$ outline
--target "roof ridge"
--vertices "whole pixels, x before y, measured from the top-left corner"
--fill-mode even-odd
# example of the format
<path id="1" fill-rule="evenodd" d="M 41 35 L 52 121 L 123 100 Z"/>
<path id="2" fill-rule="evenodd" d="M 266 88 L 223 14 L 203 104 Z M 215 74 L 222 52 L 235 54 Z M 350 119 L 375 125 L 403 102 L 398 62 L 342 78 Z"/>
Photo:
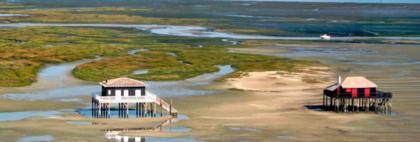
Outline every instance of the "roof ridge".
<path id="1" fill-rule="evenodd" d="M 342 87 L 345 88 L 375 88 L 378 86 L 375 83 L 369 80 L 363 76 L 349 76 L 344 79 L 344 80 L 341 84 Z"/>
<path id="2" fill-rule="evenodd" d="M 118 77 L 120 78 L 116 78 L 108 80 L 107 80 L 100 82 L 101 85 L 105 87 L 141 87 L 145 86 L 145 83 L 141 81 L 132 78 L 126 77 Z"/>

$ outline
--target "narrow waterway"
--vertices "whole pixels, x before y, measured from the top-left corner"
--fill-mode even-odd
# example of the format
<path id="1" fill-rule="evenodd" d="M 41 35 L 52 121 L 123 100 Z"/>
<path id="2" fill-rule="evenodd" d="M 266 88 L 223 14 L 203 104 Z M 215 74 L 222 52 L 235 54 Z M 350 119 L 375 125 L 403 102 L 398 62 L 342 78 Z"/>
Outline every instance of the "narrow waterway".
<path id="1" fill-rule="evenodd" d="M 10 88 L 6 87 L 0 88 L 1 92 L 0 99 L 23 101 L 70 101 L 84 102 L 83 97 L 90 96 L 92 93 L 100 91 L 100 85 L 92 82 L 83 81 L 73 77 L 71 74 L 72 69 L 78 65 L 84 63 L 89 62 L 94 60 L 84 60 L 73 62 L 47 66 L 38 73 L 38 81 L 31 85 L 32 86 Z M 233 72 L 235 70 L 229 65 L 218 65 L 219 71 L 212 73 L 208 73 L 189 79 L 177 81 L 150 81 L 146 82 L 147 86 L 147 90 L 155 93 L 162 97 L 170 97 L 192 95 L 205 95 L 213 93 L 218 90 L 212 90 L 200 88 L 200 86 L 208 85 L 214 80 Z M 90 109 L 83 109 L 77 108 L 71 109 L 57 110 L 51 109 L 53 110 L 39 111 L 2 112 L 0 114 L 0 122 L 11 122 L 18 121 L 34 117 L 56 119 L 62 117 L 62 115 L 79 113 L 83 116 L 89 117 L 91 114 Z M 120 138 L 129 139 L 141 139 L 149 141 L 199 141 L 192 137 L 178 137 L 174 138 L 156 137 L 134 137 L 115 135 L 106 135 L 105 137 L 109 139 L 118 141 Z M 192 131 L 191 128 L 178 126 L 174 127 L 169 124 L 169 126 L 162 126 L 163 132 L 174 133 L 180 133 Z M 24 136 L 18 141 L 33 141 L 51 139 L 50 135 L 40 136 Z M 90 122 L 76 121 L 68 121 L 68 125 L 90 125 Z M 188 119 L 187 116 L 180 114 L 178 118 L 170 121 L 175 122 Z"/>
<path id="2" fill-rule="evenodd" d="M 71 72 L 77 65 L 93 61 L 98 59 L 89 59 L 73 62 L 53 65 L 49 65 L 43 69 L 38 74 L 38 78 L 36 82 L 29 86 L 21 87 L 4 87 L 0 88 L 0 99 L 23 101 L 52 101 L 75 102 L 83 102 L 82 96 L 83 97 L 91 96 L 92 94 L 100 91 L 100 85 L 94 82 L 82 81 L 72 76 Z M 201 89 L 197 87 L 207 85 L 214 80 L 233 72 L 235 70 L 229 65 L 218 65 L 219 71 L 217 72 L 204 74 L 193 78 L 177 81 L 146 81 L 148 91 L 155 93 L 164 98 L 169 97 L 195 95 L 204 95 L 213 93 L 217 90 Z M 4 112 L 0 113 L 0 121 L 14 121 L 32 117 L 46 117 L 58 115 L 70 112 L 67 110 L 51 110 L 47 111 L 36 111 L 14 112 Z"/>

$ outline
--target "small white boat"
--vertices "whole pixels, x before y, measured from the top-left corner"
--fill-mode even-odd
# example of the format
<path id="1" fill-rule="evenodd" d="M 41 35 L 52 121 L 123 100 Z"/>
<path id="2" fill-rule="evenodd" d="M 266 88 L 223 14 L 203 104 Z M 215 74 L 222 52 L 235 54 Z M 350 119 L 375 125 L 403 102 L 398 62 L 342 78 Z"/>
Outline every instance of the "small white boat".
<path id="1" fill-rule="evenodd" d="M 319 37 L 323 40 L 330 40 L 331 38 L 331 36 L 327 34 L 324 34 Z"/>

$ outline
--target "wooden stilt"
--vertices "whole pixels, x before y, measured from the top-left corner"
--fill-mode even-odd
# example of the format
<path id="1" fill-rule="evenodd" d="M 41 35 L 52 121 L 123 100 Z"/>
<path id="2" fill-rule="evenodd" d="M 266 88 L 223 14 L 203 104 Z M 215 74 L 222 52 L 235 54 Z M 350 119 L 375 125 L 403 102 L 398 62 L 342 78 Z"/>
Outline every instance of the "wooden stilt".
<path id="1" fill-rule="evenodd" d="M 157 103 L 152 103 L 152 114 L 154 118 L 155 116 L 156 112 L 156 108 L 155 104 Z"/>
<path id="2" fill-rule="evenodd" d="M 163 114 L 163 110 L 162 103 L 160 103 L 160 115 L 162 118 Z"/>

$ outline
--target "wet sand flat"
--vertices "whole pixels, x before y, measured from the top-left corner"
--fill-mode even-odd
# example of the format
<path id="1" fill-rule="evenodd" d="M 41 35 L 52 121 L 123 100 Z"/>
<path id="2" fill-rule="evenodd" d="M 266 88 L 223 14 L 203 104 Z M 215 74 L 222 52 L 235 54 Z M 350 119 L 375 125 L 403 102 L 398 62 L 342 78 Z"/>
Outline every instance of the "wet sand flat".
<path id="1" fill-rule="evenodd" d="M 417 134 L 420 130 L 419 123 L 416 118 L 419 117 L 419 112 L 416 106 L 418 106 L 418 94 L 419 90 L 418 86 L 420 85 L 418 73 L 419 68 L 418 61 L 420 61 L 417 55 L 418 49 L 416 45 L 386 44 L 343 43 L 314 43 L 310 44 L 298 44 L 290 45 L 286 44 L 274 45 L 270 47 L 255 48 L 242 50 L 243 49 L 233 49 L 232 52 L 251 53 L 293 58 L 317 60 L 325 64 L 330 66 L 335 75 L 340 75 L 344 76 L 351 75 L 360 75 L 365 76 L 377 83 L 380 89 L 393 92 L 394 96 L 392 103 L 392 115 L 375 115 L 358 119 L 349 124 L 344 125 L 342 124 L 334 126 L 349 126 L 360 129 L 357 131 L 350 131 L 340 137 L 353 140 L 365 140 L 369 139 L 381 141 L 411 141 L 418 138 Z M 344 115 L 330 116 L 340 121 L 345 121 L 349 118 L 364 114 L 342 114 Z M 315 121 L 318 123 L 327 125 L 336 121 Z M 311 112 L 301 115 L 305 116 L 315 112 Z M 315 100 L 306 103 L 316 102 Z M 284 54 L 284 50 L 289 51 Z M 308 117 L 307 121 L 312 121 Z M 322 137 L 326 136 L 323 133 Z"/>
<path id="2" fill-rule="evenodd" d="M 16 17 L 18 21 L 6 20 L 0 24 L 0 28 L 51 27 L 108 28 L 133 29 L 156 36 L 170 36 L 176 38 L 202 38 L 218 40 L 234 45 L 240 45 L 247 40 L 254 39 L 256 48 L 230 48 L 231 52 L 249 54 L 260 54 L 272 56 L 319 61 L 324 65 L 310 67 L 306 66 L 295 72 L 283 72 L 274 70 L 245 72 L 237 78 L 231 78 L 221 82 L 216 80 L 234 71 L 234 65 L 219 65 L 219 72 L 207 74 L 190 79 L 166 82 L 154 81 L 146 82 L 151 90 L 165 98 L 173 100 L 177 109 L 185 119 L 174 121 L 159 130 L 141 130 L 155 127 L 167 121 L 168 117 L 133 119 L 94 119 L 77 114 L 77 109 L 86 109 L 90 104 L 89 94 L 100 90 L 97 84 L 76 79 L 69 74 L 80 62 L 49 66 L 40 72 L 38 81 L 31 86 L 14 88 L 0 87 L 0 110 L 5 121 L 0 121 L 0 141 L 52 140 L 57 141 L 116 141 L 115 138 L 146 138 L 146 141 L 380 141 L 414 141 L 420 138 L 420 111 L 419 107 L 420 66 L 418 21 L 419 11 L 417 5 L 391 4 L 380 4 L 290 3 L 243 1 L 244 2 L 218 1 L 213 2 L 189 0 L 180 4 L 176 0 L 160 5 L 153 3 L 135 3 L 128 6 L 140 5 L 153 10 L 138 13 L 123 11 L 104 12 L 110 15 L 117 14 L 133 16 L 138 15 L 149 17 L 166 17 L 165 23 L 144 24 L 119 21 L 103 21 L 84 23 L 82 18 L 54 23 L 34 23 L 47 22 L 52 19 L 22 20 L 34 15 Z M 378 84 L 381 89 L 395 93 L 393 100 L 393 113 L 389 115 L 369 113 L 342 113 L 322 112 L 310 107 L 320 105 L 322 89 L 334 81 L 337 75 L 360 75 L 365 76 Z M 168 20 L 185 16 L 207 19 L 216 23 L 177 26 Z M 84 2 L 83 6 L 113 6 L 121 4 L 124 0 L 109 4 L 93 2 Z M 61 1 L 57 6 L 80 6 L 79 2 Z M 327 33 L 333 35 L 333 40 L 323 41 L 318 36 Z M 140 54 L 141 50 L 132 50 L 128 55 L 132 56 Z M 198 39 L 198 48 L 207 48 Z M 46 10 L 51 1 L 46 0 L 44 5 Z M 16 15 L 0 15 L 1 19 Z M 76 9 L 70 13 L 84 13 Z M 87 14 L 97 13 L 88 9 Z M 122 24 L 111 24 L 106 22 L 116 22 Z M 169 54 L 175 58 L 180 55 Z"/>
<path id="3" fill-rule="evenodd" d="M 411 139 L 400 133 L 393 133 L 392 126 L 383 125 L 381 122 L 375 123 L 376 120 L 387 119 L 393 119 L 385 116 L 369 113 L 343 114 L 345 113 L 322 112 L 305 108 L 306 105 L 315 105 L 320 104 L 320 94 L 323 86 L 328 84 L 328 82 L 316 83 L 309 83 L 304 81 L 305 73 L 279 74 L 273 71 L 269 72 L 258 72 L 248 73 L 248 76 L 237 79 L 233 79 L 220 85 L 237 91 L 232 91 L 224 94 L 184 98 L 177 99 L 177 102 L 195 102 L 185 105 L 179 104 L 180 109 L 187 108 L 191 108 L 186 114 L 192 118 L 187 122 L 181 122 L 181 124 L 191 127 L 194 131 L 192 133 L 207 141 L 218 141 L 222 140 L 233 141 L 279 141 L 283 140 L 292 141 L 338 141 L 351 139 L 355 141 L 363 141 L 371 139 L 382 141 L 406 140 Z M 331 79 L 331 72 L 321 72 L 311 72 L 312 77 L 324 79 Z"/>
<path id="4" fill-rule="evenodd" d="M 193 96 L 175 96 L 174 101 L 177 109 L 190 118 L 170 125 L 191 128 L 191 131 L 175 133 L 168 132 L 138 131 L 130 131 L 122 132 L 121 135 L 132 136 L 177 137 L 193 136 L 205 141 L 280 141 L 284 140 L 291 141 L 339 141 L 347 139 L 358 141 L 372 140 L 383 141 L 407 141 L 417 138 L 415 125 L 405 125 L 401 120 L 407 119 L 409 123 L 413 123 L 415 114 L 408 115 L 386 116 L 369 113 L 345 114 L 341 113 L 323 112 L 308 109 L 304 106 L 321 104 L 321 90 L 335 80 L 334 68 L 321 66 L 303 67 L 297 72 L 266 71 L 262 72 L 246 72 L 242 77 L 229 79 L 224 82 L 206 82 L 206 76 L 196 78 L 191 80 L 205 81 L 206 88 L 211 88 L 219 91 L 211 91 L 216 94 Z M 102 123 L 112 123 L 119 126 L 118 128 L 142 127 L 154 125 L 162 121 L 158 119 L 100 120 L 93 120 L 70 114 L 66 114 L 56 118 L 31 118 L 13 122 L 3 122 L 0 129 L 6 130 L 4 135 L 9 135 L 12 141 L 25 135 L 52 135 L 55 141 L 63 141 L 69 137 L 74 140 L 105 141 L 105 133 L 100 129 L 108 129 L 109 125 L 100 125 Z M 68 124 L 69 121 L 95 122 L 99 125 L 79 125 Z M 373 78 L 381 83 L 388 82 L 389 86 L 385 83 L 385 88 L 392 87 L 392 83 L 400 82 L 404 80 L 383 81 Z M 396 112 L 405 113 L 409 112 L 402 111 L 406 106 L 397 103 Z M 39 124 L 47 126 L 38 129 Z M 88 133 L 80 133 L 81 129 Z M 400 129 L 407 129 L 401 133 Z M 280 53 L 285 53 L 283 48 Z M 55 127 L 67 128 L 60 129 Z"/>

